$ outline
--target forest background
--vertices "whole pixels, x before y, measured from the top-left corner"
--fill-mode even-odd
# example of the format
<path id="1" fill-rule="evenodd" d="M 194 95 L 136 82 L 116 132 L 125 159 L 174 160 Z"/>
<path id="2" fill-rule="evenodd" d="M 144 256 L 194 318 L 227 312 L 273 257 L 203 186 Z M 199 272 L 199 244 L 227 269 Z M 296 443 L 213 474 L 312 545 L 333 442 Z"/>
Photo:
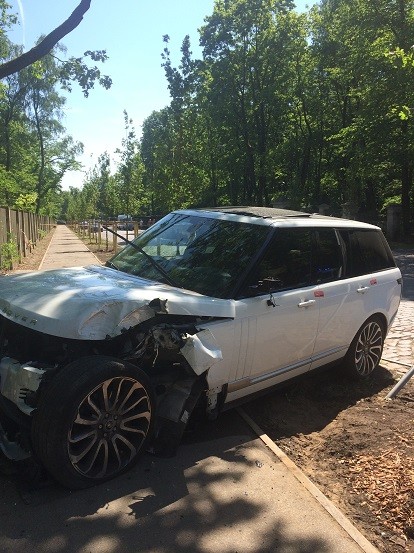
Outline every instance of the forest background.
<path id="1" fill-rule="evenodd" d="M 176 208 L 228 205 L 280 205 L 314 212 L 323 203 L 328 214 L 349 216 L 372 222 L 380 221 L 390 203 L 402 205 L 402 235 L 412 235 L 414 144 L 413 110 L 414 106 L 414 0 L 323 0 L 304 13 L 297 13 L 292 0 L 216 0 L 212 15 L 207 15 L 199 33 L 202 56 L 193 58 L 189 36 L 183 38 L 180 64 L 172 65 L 168 34 L 159 50 L 171 103 L 147 116 L 139 136 L 125 106 L 124 116 L 125 136 L 116 152 L 102 152 L 97 163 L 87 174 L 81 186 L 62 191 L 61 183 L 65 172 L 79 168 L 78 158 L 84 147 L 66 132 L 62 119 L 66 98 L 62 93 L 79 84 L 87 96 L 95 84 L 110 88 L 111 78 L 101 74 L 100 65 L 108 57 L 106 51 L 88 51 L 83 58 L 67 58 L 63 45 L 57 45 L 48 55 L 0 81 L 0 205 L 67 220 L 112 218 L 119 214 L 160 216 Z M 10 42 L 5 32 L 17 22 L 5 0 L 0 0 L 0 61 L 4 62 L 22 53 L 22 47 Z"/>

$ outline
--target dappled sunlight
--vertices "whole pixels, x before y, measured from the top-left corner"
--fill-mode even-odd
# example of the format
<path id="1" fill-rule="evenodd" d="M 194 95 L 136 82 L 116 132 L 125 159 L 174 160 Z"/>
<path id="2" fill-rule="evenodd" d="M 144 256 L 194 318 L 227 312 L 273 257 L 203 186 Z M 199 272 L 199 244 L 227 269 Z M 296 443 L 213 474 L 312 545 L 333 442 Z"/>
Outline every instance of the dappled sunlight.
<path id="1" fill-rule="evenodd" d="M 277 490 L 277 481 L 284 482 L 277 474 L 278 466 L 266 450 L 253 445 L 237 414 L 223 415 L 221 424 L 207 429 L 199 441 L 181 447 L 174 459 L 161 459 L 146 455 L 142 457 L 135 469 L 111 482 L 86 490 L 72 493 L 53 485 L 30 492 L 30 505 L 18 498 L 9 482 L 0 477 L 0 484 L 6 484 L 2 502 L 16 503 L 16 509 L 1 509 L 3 518 L 0 533 L 2 547 L 5 552 L 25 553 L 29 550 L 59 553 L 82 553 L 88 551 L 98 551 L 106 553 L 172 552 L 199 553 L 214 551 L 222 553 L 253 553 L 273 551 L 295 553 L 326 553 L 331 550 L 313 529 L 295 527 L 287 515 L 282 492 Z M 273 483 L 269 487 L 269 475 Z M 25 529 L 22 535 L 23 520 Z"/>

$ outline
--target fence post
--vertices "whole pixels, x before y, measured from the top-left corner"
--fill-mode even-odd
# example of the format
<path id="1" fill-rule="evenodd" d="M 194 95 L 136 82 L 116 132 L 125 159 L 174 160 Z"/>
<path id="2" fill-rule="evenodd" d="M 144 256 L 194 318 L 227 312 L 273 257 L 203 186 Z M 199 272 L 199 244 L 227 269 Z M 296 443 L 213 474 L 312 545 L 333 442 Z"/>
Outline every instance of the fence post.
<path id="1" fill-rule="evenodd" d="M 6 207 L 6 243 L 8 243 L 12 234 L 12 232 L 11 211 L 9 207 Z M 11 257 L 10 262 L 10 269 L 14 269 L 14 262 L 13 257 Z"/>
<path id="2" fill-rule="evenodd" d="M 23 212 L 21 211 L 17 211 L 16 213 L 17 235 L 17 241 L 18 255 L 19 263 L 21 263 L 24 256 L 25 248 L 25 241 L 23 225 Z"/>

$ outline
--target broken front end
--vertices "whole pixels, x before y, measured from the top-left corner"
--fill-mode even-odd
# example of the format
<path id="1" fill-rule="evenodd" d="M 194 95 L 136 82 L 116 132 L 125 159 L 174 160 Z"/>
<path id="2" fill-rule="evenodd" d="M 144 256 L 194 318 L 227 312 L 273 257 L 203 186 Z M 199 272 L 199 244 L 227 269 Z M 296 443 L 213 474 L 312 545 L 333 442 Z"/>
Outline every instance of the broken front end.
<path id="1" fill-rule="evenodd" d="M 47 334 L 36 329 L 36 318 L 24 320 L 25 326 L 8 315 L 0 315 L 0 450 L 10 459 L 20 461 L 33 456 L 63 485 L 73 488 L 82 488 L 116 476 L 130 467 L 144 448 L 165 457 L 173 454 L 191 417 L 195 410 L 210 418 L 215 416 L 223 400 L 223 389 L 210 391 L 206 376 L 209 368 L 221 359 L 221 351 L 208 327 L 209 318 L 169 315 L 166 302 L 157 301 L 142 308 L 146 319 L 131 328 L 125 328 L 117 335 L 95 340 L 69 338 Z M 88 324 L 94 325 L 93 316 Z"/>

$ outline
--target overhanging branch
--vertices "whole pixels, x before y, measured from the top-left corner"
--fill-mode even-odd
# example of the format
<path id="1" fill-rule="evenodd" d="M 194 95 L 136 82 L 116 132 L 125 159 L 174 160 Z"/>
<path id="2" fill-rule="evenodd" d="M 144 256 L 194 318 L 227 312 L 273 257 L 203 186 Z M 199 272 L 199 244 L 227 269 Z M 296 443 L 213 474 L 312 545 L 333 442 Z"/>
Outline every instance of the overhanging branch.
<path id="1" fill-rule="evenodd" d="M 65 36 L 75 29 L 81 22 L 84 15 L 90 8 L 91 0 L 82 0 L 79 4 L 68 18 L 58 27 L 50 33 L 38 44 L 29 51 L 14 59 L 0 65 L 0 80 L 21 70 L 37 61 L 49 53 L 58 42 Z"/>

